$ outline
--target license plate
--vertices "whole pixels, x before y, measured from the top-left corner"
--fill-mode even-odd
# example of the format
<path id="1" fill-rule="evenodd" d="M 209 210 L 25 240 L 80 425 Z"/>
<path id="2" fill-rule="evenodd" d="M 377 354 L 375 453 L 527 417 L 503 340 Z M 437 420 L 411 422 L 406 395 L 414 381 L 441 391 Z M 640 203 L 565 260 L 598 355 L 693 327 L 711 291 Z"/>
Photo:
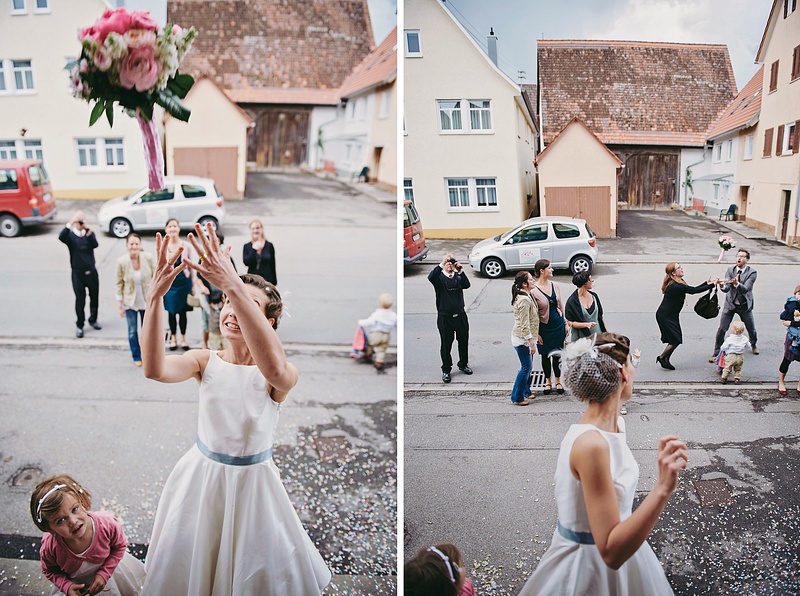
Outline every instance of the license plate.
<path id="1" fill-rule="evenodd" d="M 419 240 L 420 239 L 420 235 L 419 233 L 412 235 L 412 240 L 415 242 Z"/>

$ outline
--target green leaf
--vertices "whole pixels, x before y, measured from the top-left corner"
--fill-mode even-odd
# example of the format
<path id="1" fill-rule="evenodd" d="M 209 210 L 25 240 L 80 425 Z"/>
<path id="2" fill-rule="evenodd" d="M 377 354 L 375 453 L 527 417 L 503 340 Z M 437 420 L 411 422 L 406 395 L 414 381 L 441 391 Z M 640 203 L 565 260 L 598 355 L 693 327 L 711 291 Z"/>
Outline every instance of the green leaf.
<path id="1" fill-rule="evenodd" d="M 94 125 L 103 113 L 105 109 L 105 102 L 102 100 L 98 100 L 92 110 L 89 123 L 90 126 Z"/>
<path id="2" fill-rule="evenodd" d="M 181 121 L 188 122 L 191 111 L 183 105 L 178 96 L 168 88 L 162 90 L 158 90 L 155 94 L 156 103 L 161 106 L 170 114 Z"/>
<path id="3" fill-rule="evenodd" d="M 105 113 L 110 126 L 113 127 L 113 122 L 114 118 L 113 113 L 113 102 L 109 102 L 106 106 Z"/>
<path id="4" fill-rule="evenodd" d="M 176 73 L 175 77 L 169 80 L 166 87 L 181 99 L 185 98 L 188 92 L 192 87 L 195 81 L 193 77 L 188 74 Z"/>

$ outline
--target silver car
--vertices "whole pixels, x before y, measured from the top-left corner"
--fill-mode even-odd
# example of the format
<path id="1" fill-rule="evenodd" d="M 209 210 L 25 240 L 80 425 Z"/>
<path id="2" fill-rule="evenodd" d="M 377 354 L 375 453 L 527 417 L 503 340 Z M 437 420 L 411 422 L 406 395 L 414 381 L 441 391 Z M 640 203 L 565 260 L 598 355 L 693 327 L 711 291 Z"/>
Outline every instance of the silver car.
<path id="1" fill-rule="evenodd" d="M 223 195 L 216 189 L 213 179 L 191 176 L 167 176 L 165 180 L 165 187 L 157 191 L 151 191 L 146 187 L 128 195 L 113 199 L 103 204 L 98 213 L 98 223 L 100 228 L 119 238 L 125 238 L 131 231 L 163 230 L 168 220 L 173 218 L 178 219 L 181 229 L 190 229 L 197 223 L 204 225 L 210 221 L 215 227 L 223 225 L 225 212 Z"/>
<path id="2" fill-rule="evenodd" d="M 470 267 L 490 278 L 498 278 L 507 270 L 531 270 L 538 259 L 548 259 L 554 268 L 568 268 L 574 273 L 581 271 L 590 271 L 593 265 L 597 261 L 599 252 L 595 234 L 584 219 L 557 216 L 547 216 L 528 219 L 505 233 L 481 241 L 474 246 L 469 256 Z"/>

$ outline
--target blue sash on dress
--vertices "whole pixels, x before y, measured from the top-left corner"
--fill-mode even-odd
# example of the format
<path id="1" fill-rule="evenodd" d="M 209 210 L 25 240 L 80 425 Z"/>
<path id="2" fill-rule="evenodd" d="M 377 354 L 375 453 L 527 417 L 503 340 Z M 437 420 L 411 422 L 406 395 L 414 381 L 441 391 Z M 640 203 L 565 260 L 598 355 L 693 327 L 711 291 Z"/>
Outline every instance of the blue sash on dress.
<path id="1" fill-rule="evenodd" d="M 247 466 L 257 464 L 272 458 L 273 449 L 271 448 L 256 454 L 245 456 L 236 456 L 214 452 L 209 449 L 201 439 L 197 436 L 196 443 L 199 450 L 203 455 L 212 460 L 222 464 L 238 466 Z"/>

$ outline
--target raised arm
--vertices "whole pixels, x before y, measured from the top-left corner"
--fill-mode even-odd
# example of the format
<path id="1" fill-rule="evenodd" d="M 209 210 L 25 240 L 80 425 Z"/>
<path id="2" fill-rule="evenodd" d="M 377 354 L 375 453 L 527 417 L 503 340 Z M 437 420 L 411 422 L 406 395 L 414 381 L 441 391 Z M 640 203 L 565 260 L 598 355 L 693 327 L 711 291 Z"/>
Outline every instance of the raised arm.
<path id="1" fill-rule="evenodd" d="M 655 486 L 629 518 L 624 521 L 620 521 L 617 497 L 610 470 L 610 454 L 608 444 L 598 431 L 587 431 L 575 441 L 570 457 L 570 465 L 573 472 L 581 482 L 592 534 L 596 545 L 606 565 L 615 570 L 620 568 L 638 549 L 647 538 L 655 525 L 670 496 L 677 486 L 679 470 L 687 466 L 686 446 L 676 435 L 660 438 L 658 455 L 659 475 Z"/>
<path id="2" fill-rule="evenodd" d="M 200 367 L 197 354 L 201 351 L 192 351 L 178 355 L 165 356 L 163 298 L 177 275 L 182 275 L 184 270 L 189 264 L 189 258 L 184 258 L 178 267 L 173 266 L 184 250 L 181 246 L 172 259 L 167 259 L 167 242 L 162 239 L 161 234 L 156 233 L 156 264 L 147 299 L 146 310 L 142 326 L 142 339 L 141 343 L 143 371 L 147 378 L 168 383 L 180 382 L 193 378 L 200 380 Z"/>
<path id="3" fill-rule="evenodd" d="M 229 255 L 230 247 L 221 248 L 216 234 L 210 224 L 207 229 L 208 234 L 203 234 L 200 225 L 195 224 L 195 235 L 190 234 L 189 238 L 195 249 L 203 255 L 200 264 L 192 263 L 188 265 L 198 271 L 208 281 L 222 290 L 230 302 L 249 352 L 262 374 L 278 393 L 272 396 L 275 401 L 282 401 L 282 397 L 297 384 L 298 374 L 296 368 L 288 362 L 280 339 L 259 305 L 254 299 L 232 265 Z"/>

